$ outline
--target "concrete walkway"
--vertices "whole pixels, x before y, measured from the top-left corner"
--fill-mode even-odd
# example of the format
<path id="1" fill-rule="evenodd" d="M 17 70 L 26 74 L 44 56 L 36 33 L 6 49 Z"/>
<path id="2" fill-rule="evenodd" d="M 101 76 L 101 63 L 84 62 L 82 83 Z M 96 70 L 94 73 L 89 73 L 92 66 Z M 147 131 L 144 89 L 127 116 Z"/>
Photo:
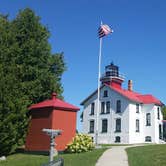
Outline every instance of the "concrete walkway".
<path id="1" fill-rule="evenodd" d="M 96 166 L 128 166 L 128 159 L 127 154 L 125 150 L 126 148 L 131 147 L 133 146 L 112 146 L 110 149 L 106 150 L 103 154 L 99 159 L 96 164 Z"/>

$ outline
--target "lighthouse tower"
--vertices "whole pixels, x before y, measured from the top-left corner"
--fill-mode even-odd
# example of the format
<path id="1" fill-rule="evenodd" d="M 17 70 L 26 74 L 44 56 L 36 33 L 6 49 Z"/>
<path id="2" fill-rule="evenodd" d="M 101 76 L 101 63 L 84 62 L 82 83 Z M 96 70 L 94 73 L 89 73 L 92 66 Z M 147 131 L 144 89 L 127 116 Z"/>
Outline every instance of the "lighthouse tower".
<path id="1" fill-rule="evenodd" d="M 105 72 L 103 76 L 102 76 L 100 80 L 102 83 L 102 84 L 106 84 L 113 87 L 118 88 L 122 89 L 121 88 L 121 86 L 124 81 L 124 77 L 123 76 L 119 74 L 119 67 L 115 65 L 112 63 L 111 64 L 105 67 Z"/>

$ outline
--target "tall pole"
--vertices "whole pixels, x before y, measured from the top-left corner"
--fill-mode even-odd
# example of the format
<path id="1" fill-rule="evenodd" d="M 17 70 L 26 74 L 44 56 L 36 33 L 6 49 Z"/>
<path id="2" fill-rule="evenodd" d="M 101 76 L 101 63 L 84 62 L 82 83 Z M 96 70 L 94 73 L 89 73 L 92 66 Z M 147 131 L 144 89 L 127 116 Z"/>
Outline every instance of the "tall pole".
<path id="1" fill-rule="evenodd" d="M 99 31 L 99 36 L 100 40 L 99 51 L 98 66 L 98 86 L 97 93 L 98 91 L 97 96 L 97 102 L 96 117 L 96 131 L 95 135 L 96 135 L 95 139 L 96 137 L 95 141 L 96 147 L 98 144 L 98 135 L 99 131 L 98 133 L 99 127 L 99 119 L 100 103 L 100 85 L 101 69 L 101 65 L 102 49 L 102 37 L 103 37 L 113 32 L 113 31 L 109 26 L 105 24 L 105 25 L 102 24 L 102 20 L 101 23 Z"/>
<path id="2" fill-rule="evenodd" d="M 101 62 L 102 48 L 102 36 L 100 39 L 99 51 L 98 64 L 98 88 L 97 93 L 98 91 L 97 96 L 97 104 L 96 119 L 96 140 L 95 144 L 98 145 L 98 133 L 99 125 L 99 121 L 98 116 L 99 118 L 100 103 L 100 84 L 101 70 Z M 102 22 L 101 23 L 102 25 Z"/>

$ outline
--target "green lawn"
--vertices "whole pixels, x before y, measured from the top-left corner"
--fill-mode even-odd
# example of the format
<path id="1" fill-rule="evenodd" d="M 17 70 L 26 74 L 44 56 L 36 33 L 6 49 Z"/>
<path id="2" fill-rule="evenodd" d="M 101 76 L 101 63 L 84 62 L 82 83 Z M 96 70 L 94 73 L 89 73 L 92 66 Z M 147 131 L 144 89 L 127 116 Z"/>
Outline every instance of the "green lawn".
<path id="1" fill-rule="evenodd" d="M 99 144 L 103 147 L 107 147 L 116 146 L 129 146 L 133 144 L 122 144 L 116 143 L 118 144 L 114 143 L 116 144 Z"/>
<path id="2" fill-rule="evenodd" d="M 98 159 L 106 149 L 104 148 L 102 149 L 97 149 L 91 152 L 82 153 L 78 154 L 64 154 L 58 155 L 63 158 L 64 158 L 64 160 L 65 166 L 94 166 Z M 47 163 L 48 159 L 48 156 L 40 155 L 34 155 L 30 154 L 18 153 L 19 154 L 14 154 L 8 157 L 7 156 L 7 161 L 0 161 L 0 166 L 41 166 L 41 164 L 46 163 Z"/>
<path id="3" fill-rule="evenodd" d="M 166 145 L 164 144 L 162 145 L 150 145 L 138 147 L 135 147 L 126 149 L 128 155 L 129 165 L 132 166 L 166 166 Z"/>

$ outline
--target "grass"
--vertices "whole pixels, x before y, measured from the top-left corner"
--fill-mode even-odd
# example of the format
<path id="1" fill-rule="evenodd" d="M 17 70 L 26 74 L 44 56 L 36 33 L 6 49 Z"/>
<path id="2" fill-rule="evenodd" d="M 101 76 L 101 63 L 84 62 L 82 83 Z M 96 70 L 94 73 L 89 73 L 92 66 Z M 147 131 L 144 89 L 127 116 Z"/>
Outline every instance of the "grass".
<path id="1" fill-rule="evenodd" d="M 103 147 L 107 147 L 116 146 L 129 146 L 133 144 L 99 144 Z"/>
<path id="2" fill-rule="evenodd" d="M 128 155 L 129 165 L 132 166 L 166 166 L 166 145 L 164 144 L 162 145 L 150 145 L 137 147 L 127 148 L 126 150 Z"/>
<path id="3" fill-rule="evenodd" d="M 61 157 L 65 160 L 64 161 L 65 166 L 94 166 L 98 159 L 106 149 L 107 148 L 101 148 L 103 149 L 98 149 L 91 151 L 93 152 L 88 152 L 76 154 L 60 154 L 59 157 Z M 21 153 L 17 153 L 19 154 L 15 154 L 8 156 L 6 161 L 0 161 L 0 166 L 42 166 L 40 165 L 48 162 L 48 156 L 42 155 L 27 154 Z"/>

